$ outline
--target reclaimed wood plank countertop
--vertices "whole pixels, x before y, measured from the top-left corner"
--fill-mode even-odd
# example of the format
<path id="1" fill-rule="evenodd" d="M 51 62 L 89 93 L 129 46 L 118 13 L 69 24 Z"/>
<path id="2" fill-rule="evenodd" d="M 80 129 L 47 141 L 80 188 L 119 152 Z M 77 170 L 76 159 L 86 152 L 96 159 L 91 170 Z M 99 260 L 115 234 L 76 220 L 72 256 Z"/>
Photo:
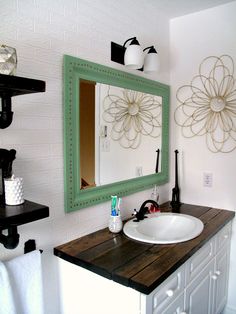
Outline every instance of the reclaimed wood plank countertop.
<path id="1" fill-rule="evenodd" d="M 235 211 L 224 210 L 203 206 L 186 204 L 182 204 L 180 208 L 179 212 L 183 214 L 188 214 L 198 218 L 204 223 L 204 228 L 201 234 L 197 237 L 191 240 L 185 242 L 173 244 L 150 244 L 136 241 L 129 238 L 122 232 L 118 234 L 113 234 L 106 228 L 80 238 L 74 240 L 54 248 L 54 254 L 59 257 L 67 261 L 87 269 L 95 273 L 138 291 L 145 294 L 149 294 L 189 258 L 235 216 Z M 161 212 L 170 212 L 171 208 L 168 202 L 161 206 Z"/>

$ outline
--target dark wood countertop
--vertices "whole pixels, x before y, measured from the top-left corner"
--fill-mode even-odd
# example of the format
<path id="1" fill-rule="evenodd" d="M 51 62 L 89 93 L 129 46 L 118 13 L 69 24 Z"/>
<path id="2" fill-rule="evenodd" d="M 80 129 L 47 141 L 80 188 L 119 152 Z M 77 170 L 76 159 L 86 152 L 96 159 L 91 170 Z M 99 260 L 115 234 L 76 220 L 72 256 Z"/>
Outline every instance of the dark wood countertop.
<path id="1" fill-rule="evenodd" d="M 145 294 L 149 294 L 160 284 L 178 268 L 235 216 L 235 212 L 231 211 L 196 205 L 182 204 L 179 212 L 183 214 L 188 214 L 199 218 L 204 224 L 203 232 L 197 237 L 192 240 L 180 243 L 164 245 L 150 244 L 136 241 L 129 238 L 122 233 L 116 234 L 112 234 L 107 228 L 69 242 L 54 248 L 54 254 L 59 257 L 67 261 L 87 269 L 95 273 L 119 283 L 137 290 Z M 166 212 L 170 211 L 169 202 L 161 205 L 161 211 Z"/>

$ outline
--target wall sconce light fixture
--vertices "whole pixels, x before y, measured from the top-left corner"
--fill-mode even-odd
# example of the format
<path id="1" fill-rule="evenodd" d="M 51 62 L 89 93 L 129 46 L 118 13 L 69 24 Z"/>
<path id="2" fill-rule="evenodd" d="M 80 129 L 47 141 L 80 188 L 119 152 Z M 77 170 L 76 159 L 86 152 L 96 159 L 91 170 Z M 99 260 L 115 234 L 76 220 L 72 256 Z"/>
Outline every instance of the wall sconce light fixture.
<path id="1" fill-rule="evenodd" d="M 160 64 L 159 58 L 156 49 L 152 46 L 148 47 L 143 50 L 140 45 L 136 37 L 132 37 L 125 41 L 125 42 L 122 46 L 111 41 L 111 60 L 118 63 L 123 64 L 128 68 L 133 69 L 137 69 L 145 72 L 146 73 L 154 72 L 158 71 Z M 130 41 L 131 41 L 130 45 L 127 47 L 124 46 Z M 144 57 L 144 51 L 148 50 L 147 54 Z"/>

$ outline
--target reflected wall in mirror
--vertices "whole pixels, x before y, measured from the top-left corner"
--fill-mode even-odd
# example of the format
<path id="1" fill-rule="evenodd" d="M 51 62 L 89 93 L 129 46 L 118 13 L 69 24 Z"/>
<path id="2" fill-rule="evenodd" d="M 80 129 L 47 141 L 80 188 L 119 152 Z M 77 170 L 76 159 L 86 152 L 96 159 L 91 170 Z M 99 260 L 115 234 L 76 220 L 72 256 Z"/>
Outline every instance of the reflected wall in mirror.
<path id="1" fill-rule="evenodd" d="M 65 210 L 68 212 L 107 201 L 114 194 L 121 196 L 128 195 L 149 188 L 155 184 L 162 184 L 168 182 L 168 161 L 169 127 L 168 123 L 169 107 L 169 86 L 137 76 L 70 56 L 64 56 L 64 132 L 65 162 Z M 156 168 L 158 149 L 160 150 L 159 167 L 158 174 Z"/>
<path id="2" fill-rule="evenodd" d="M 157 154 L 157 149 L 161 149 L 162 97 L 132 90 L 122 88 L 94 82 L 81 80 L 80 85 L 80 158 L 81 189 L 108 184 L 133 178 L 156 173 L 160 165 L 160 159 Z"/>

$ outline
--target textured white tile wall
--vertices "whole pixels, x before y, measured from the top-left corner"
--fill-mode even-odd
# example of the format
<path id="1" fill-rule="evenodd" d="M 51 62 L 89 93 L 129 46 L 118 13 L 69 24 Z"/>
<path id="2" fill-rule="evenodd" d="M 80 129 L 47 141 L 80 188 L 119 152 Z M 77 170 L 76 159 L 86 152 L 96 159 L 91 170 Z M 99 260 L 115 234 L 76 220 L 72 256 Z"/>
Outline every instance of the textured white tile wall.
<path id="1" fill-rule="evenodd" d="M 0 259 L 7 259 L 23 253 L 23 243 L 30 238 L 36 239 L 37 246 L 44 249 L 45 284 L 46 290 L 45 298 L 46 308 L 46 313 L 60 313 L 60 297 L 57 293 L 57 258 L 53 256 L 53 247 L 75 238 L 106 226 L 109 212 L 109 204 L 107 203 L 68 214 L 64 214 L 63 184 L 63 54 L 69 54 L 95 62 L 124 70 L 124 67 L 110 61 L 110 42 L 114 41 L 121 44 L 129 37 L 137 36 L 144 47 L 153 44 L 158 48 L 160 54 L 162 67 L 159 74 L 146 77 L 166 83 L 169 83 L 169 28 L 168 21 L 157 12 L 147 1 L 119 0 L 0 0 L 0 42 L 15 47 L 18 55 L 17 75 L 45 80 L 47 85 L 46 93 L 18 96 L 13 99 L 14 120 L 11 126 L 4 130 L 0 130 L 0 147 L 8 149 L 13 148 L 17 149 L 17 156 L 13 166 L 15 174 L 24 177 L 25 198 L 37 202 L 49 205 L 50 209 L 50 218 L 20 226 L 20 244 L 17 249 L 10 251 L 0 247 Z M 125 209 L 124 214 L 150 196 L 150 191 L 145 191 L 125 198 L 123 204 Z M 167 186 L 162 188 L 161 196 L 164 201 L 167 196 Z M 136 75 L 144 75 L 137 71 Z"/>

